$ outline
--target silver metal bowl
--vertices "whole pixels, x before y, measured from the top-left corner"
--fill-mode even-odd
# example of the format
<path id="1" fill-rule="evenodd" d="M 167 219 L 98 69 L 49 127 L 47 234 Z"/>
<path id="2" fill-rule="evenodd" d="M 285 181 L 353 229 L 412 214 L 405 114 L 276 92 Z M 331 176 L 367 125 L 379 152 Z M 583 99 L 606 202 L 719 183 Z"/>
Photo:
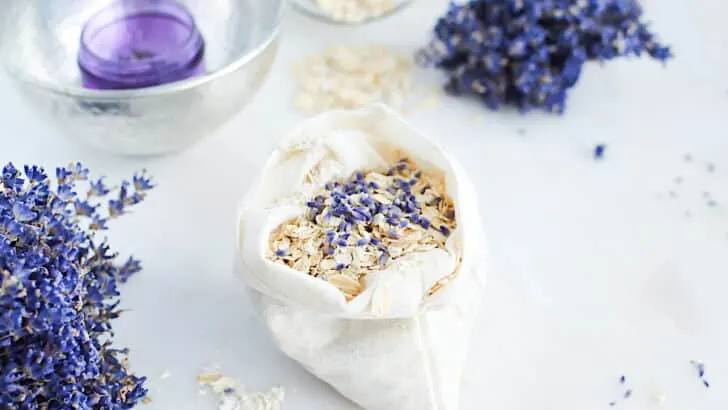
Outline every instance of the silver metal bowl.
<path id="1" fill-rule="evenodd" d="M 368 16 L 361 19 L 351 21 L 345 20 L 338 20 L 325 12 L 319 7 L 316 0 L 291 0 L 298 10 L 308 15 L 323 21 L 330 23 L 346 25 L 347 24 L 352 25 L 365 23 L 387 17 L 403 9 L 410 4 L 415 0 L 393 0 L 394 7 L 386 13 L 374 16 Z"/>
<path id="2" fill-rule="evenodd" d="M 273 62 L 277 50 L 279 29 L 286 6 L 286 0 L 178 0 L 190 10 L 206 43 L 205 58 L 206 74 L 178 82 L 132 90 L 93 90 L 82 87 L 77 59 L 81 30 L 86 20 L 114 0 L 0 0 L 0 61 L 38 114 L 38 120 L 51 120 L 68 136 L 80 139 L 106 151 L 123 155 L 160 155 L 183 150 L 211 133 L 239 112 L 251 99 L 260 87 Z"/>

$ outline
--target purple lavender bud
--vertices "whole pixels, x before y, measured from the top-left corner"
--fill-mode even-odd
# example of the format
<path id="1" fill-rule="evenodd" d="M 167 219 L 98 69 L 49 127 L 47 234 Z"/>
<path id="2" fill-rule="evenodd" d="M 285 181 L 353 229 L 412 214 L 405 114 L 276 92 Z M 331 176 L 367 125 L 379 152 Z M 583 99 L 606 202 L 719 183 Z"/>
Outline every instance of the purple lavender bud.
<path id="1" fill-rule="evenodd" d="M 285 257 L 288 253 L 289 252 L 285 249 L 280 249 L 275 251 L 275 256 L 280 257 Z"/>
<path id="2" fill-rule="evenodd" d="M 385 265 L 388 259 L 388 255 L 387 254 L 383 252 L 379 257 L 378 260 L 379 265 Z"/>
<path id="3" fill-rule="evenodd" d="M 408 201 L 402 205 L 402 210 L 406 213 L 410 213 L 415 212 L 415 211 L 417 208 L 416 204 L 412 201 Z"/>
<path id="4" fill-rule="evenodd" d="M 450 236 L 451 232 L 449 228 L 443 225 L 442 224 L 439 228 L 439 230 L 445 237 Z"/>
<path id="5" fill-rule="evenodd" d="M 424 228 L 428 230 L 431 225 L 431 222 L 427 219 L 423 217 L 419 219 L 418 224 Z"/>
<path id="6" fill-rule="evenodd" d="M 360 247 L 365 245 L 370 242 L 366 239 L 358 239 L 356 242 L 356 246 L 358 246 Z"/>

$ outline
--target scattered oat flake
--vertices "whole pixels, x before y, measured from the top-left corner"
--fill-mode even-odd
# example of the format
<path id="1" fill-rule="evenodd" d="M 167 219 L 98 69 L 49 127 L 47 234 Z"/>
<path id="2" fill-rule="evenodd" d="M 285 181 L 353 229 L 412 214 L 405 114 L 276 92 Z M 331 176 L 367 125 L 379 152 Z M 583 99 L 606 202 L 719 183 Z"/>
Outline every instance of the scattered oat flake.
<path id="1" fill-rule="evenodd" d="M 236 388 L 237 384 L 235 380 L 216 371 L 202 373 L 197 379 L 199 384 L 207 385 L 207 386 L 211 387 L 214 392 L 218 394 L 225 392 L 228 390 Z"/>
<path id="2" fill-rule="evenodd" d="M 198 376 L 197 380 L 200 385 L 213 391 L 219 397 L 218 410 L 281 410 L 285 395 L 283 387 L 273 387 L 266 393 L 257 392 L 251 393 L 242 391 L 235 380 L 216 371 L 206 372 Z"/>
<path id="3" fill-rule="evenodd" d="M 172 374 L 168 371 L 166 371 L 160 376 L 160 380 L 164 380 L 170 377 L 171 375 Z"/>
<path id="4" fill-rule="evenodd" d="M 321 53 L 305 58 L 294 65 L 294 78 L 298 87 L 295 103 L 298 109 L 309 115 L 333 109 L 349 109 L 358 108 L 377 102 L 383 102 L 399 110 L 403 109 L 411 91 L 414 62 L 411 56 L 399 53 L 384 45 L 338 45 L 330 48 Z"/>

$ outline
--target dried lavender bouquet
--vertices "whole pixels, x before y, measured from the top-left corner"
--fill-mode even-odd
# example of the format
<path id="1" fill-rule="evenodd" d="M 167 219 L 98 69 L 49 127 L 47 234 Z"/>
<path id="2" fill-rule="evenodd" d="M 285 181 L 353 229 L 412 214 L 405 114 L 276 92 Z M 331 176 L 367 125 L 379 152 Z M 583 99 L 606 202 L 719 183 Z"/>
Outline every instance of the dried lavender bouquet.
<path id="1" fill-rule="evenodd" d="M 99 242 L 96 233 L 107 229 L 107 222 L 120 216 L 144 199 L 152 183 L 143 173 L 134 176 L 131 182 L 124 181 L 116 190 L 108 188 L 102 179 L 88 181 L 88 171 L 79 164 L 55 169 L 55 185 L 41 167 L 26 166 L 23 173 L 10 164 L 3 167 L 0 179 L 0 408 L 57 410 L 76 409 L 130 409 L 146 396 L 145 379 L 129 372 L 126 364 L 127 350 L 114 345 L 111 321 L 120 315 L 118 285 L 140 270 L 140 261 L 131 258 L 119 264 L 106 241 Z M 78 182 L 88 183 L 87 195 L 77 195 Z"/>
<path id="2" fill-rule="evenodd" d="M 470 180 L 458 163 L 387 107 L 376 105 L 359 110 L 326 112 L 303 122 L 285 137 L 267 163 L 257 184 L 244 199 L 239 218 L 239 273 L 249 285 L 268 328 L 281 350 L 348 398 L 369 410 L 457 410 L 460 378 L 466 355 L 469 336 L 480 300 L 485 270 L 485 250 L 476 195 Z"/>
<path id="3" fill-rule="evenodd" d="M 581 75 L 584 64 L 589 61 L 603 62 L 622 57 L 647 55 L 663 63 L 672 56 L 670 49 L 660 43 L 642 20 L 643 10 L 637 0 L 471 0 L 461 4 L 451 3 L 448 10 L 436 23 L 432 43 L 420 54 L 424 62 L 434 64 L 448 74 L 446 90 L 455 95 L 474 95 L 493 111 L 504 105 L 515 106 L 524 112 L 534 109 L 540 109 L 561 113 L 565 110 L 568 90 L 576 85 Z"/>

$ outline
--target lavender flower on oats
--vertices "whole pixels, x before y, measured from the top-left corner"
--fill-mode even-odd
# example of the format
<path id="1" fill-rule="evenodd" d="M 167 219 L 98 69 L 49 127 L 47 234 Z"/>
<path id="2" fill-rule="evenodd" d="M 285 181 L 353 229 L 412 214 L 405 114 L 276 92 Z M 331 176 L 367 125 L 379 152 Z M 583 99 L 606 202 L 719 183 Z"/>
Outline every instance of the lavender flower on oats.
<path id="1" fill-rule="evenodd" d="M 107 222 L 121 215 L 144 199 L 152 184 L 145 174 L 136 174 L 131 182 L 124 182 L 116 189 L 109 189 L 103 179 L 88 181 L 88 170 L 77 164 L 56 170 L 55 185 L 41 167 L 25 166 L 24 174 L 9 163 L 2 170 L 0 181 L 0 409 L 105 409 L 112 410 L 133 408 L 146 394 L 145 379 L 128 372 L 126 363 L 128 350 L 114 347 L 111 321 L 120 315 L 118 286 L 141 269 L 140 262 L 132 258 L 120 263 L 105 241 L 99 242 L 94 234 L 107 228 Z M 89 189 L 84 197 L 76 193 L 78 182 L 89 182 Z M 112 199 L 101 201 L 113 192 Z"/>
<path id="2" fill-rule="evenodd" d="M 418 169 L 412 161 L 403 158 L 385 171 L 356 172 L 346 181 L 331 181 L 306 203 L 306 213 L 278 228 L 270 238 L 269 259 L 283 263 L 294 269 L 328 281 L 336 286 L 351 300 L 363 291 L 367 271 L 386 269 L 392 261 L 405 255 L 445 247 L 447 239 L 456 227 L 454 203 L 446 194 L 443 181 Z"/>

